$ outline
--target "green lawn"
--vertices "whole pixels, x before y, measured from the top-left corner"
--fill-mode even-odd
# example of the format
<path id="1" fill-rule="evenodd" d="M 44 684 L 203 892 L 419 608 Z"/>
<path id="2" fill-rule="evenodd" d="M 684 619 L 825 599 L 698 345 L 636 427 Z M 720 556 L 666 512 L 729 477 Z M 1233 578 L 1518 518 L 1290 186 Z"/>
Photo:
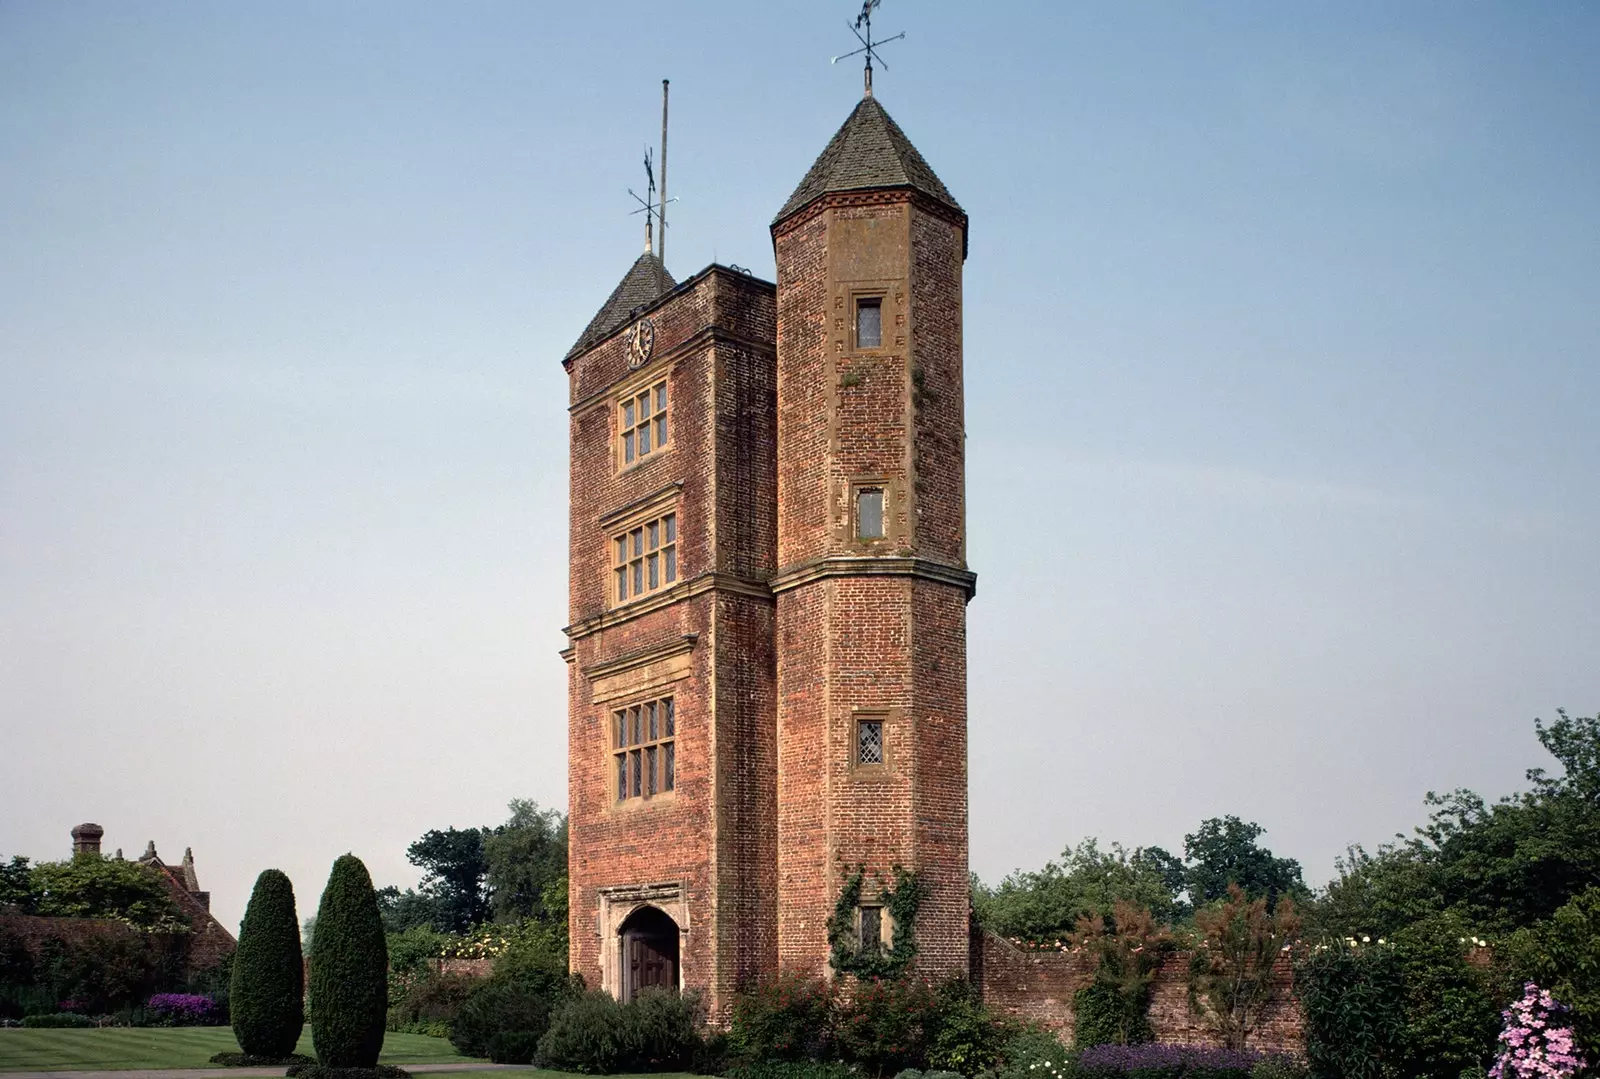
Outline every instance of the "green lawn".
<path id="1" fill-rule="evenodd" d="M 229 1027 L 191 1027 L 177 1028 L 0 1029 L 0 1072 L 44 1070 L 109 1070 L 213 1067 L 208 1059 L 217 1052 L 236 1052 L 240 1050 Z M 381 1062 L 399 1065 L 470 1061 L 456 1053 L 448 1040 L 413 1034 L 387 1033 Z M 314 1056 L 309 1026 L 297 1047 L 298 1052 Z"/>

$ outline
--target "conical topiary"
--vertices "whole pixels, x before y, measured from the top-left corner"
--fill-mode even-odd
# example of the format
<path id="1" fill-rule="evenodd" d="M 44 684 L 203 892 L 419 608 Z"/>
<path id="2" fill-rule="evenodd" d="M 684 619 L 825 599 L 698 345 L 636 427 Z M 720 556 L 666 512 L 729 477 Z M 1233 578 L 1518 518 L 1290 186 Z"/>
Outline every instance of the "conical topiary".
<path id="1" fill-rule="evenodd" d="M 242 922 L 231 975 L 230 998 L 232 1029 L 244 1054 L 279 1059 L 293 1053 L 304 1026 L 304 972 L 293 888 L 289 878 L 280 870 L 266 869 L 257 878 Z"/>
<path id="2" fill-rule="evenodd" d="M 375 1067 L 384 1041 L 387 1000 L 387 956 L 385 936 L 374 890 L 366 867 L 355 855 L 347 854 L 336 859 L 320 901 L 310 952 L 310 1011 L 314 1046 L 319 1062 L 328 1067 Z"/>

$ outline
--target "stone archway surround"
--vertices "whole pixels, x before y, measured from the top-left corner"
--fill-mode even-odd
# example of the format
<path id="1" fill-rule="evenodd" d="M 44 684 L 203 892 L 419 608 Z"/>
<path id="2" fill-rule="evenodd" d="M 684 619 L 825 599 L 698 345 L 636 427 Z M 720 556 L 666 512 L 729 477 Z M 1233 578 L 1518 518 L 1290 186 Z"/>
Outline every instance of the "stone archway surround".
<path id="1" fill-rule="evenodd" d="M 678 980 L 680 989 L 684 987 L 691 928 L 684 884 L 681 880 L 637 885 L 625 885 L 600 888 L 596 927 L 600 938 L 601 988 L 620 1000 L 623 988 L 623 954 L 621 935 L 623 925 L 632 914 L 646 906 L 656 907 L 676 924 L 679 934 Z"/>

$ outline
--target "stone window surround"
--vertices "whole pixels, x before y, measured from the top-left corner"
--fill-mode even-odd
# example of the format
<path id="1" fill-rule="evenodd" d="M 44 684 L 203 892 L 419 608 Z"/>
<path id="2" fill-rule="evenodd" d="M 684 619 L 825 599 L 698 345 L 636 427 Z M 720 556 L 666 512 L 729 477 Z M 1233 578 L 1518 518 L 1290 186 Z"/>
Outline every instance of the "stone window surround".
<path id="1" fill-rule="evenodd" d="M 684 524 L 682 512 L 682 481 L 675 481 L 652 493 L 600 518 L 598 524 L 604 535 L 603 584 L 607 610 L 617 610 L 657 595 L 687 578 L 682 556 Z M 669 515 L 675 516 L 676 539 L 672 542 L 677 549 L 675 580 L 669 584 L 663 580 L 656 589 L 633 594 L 630 581 L 630 596 L 625 600 L 619 600 L 617 595 L 615 550 L 617 539 L 634 529 L 662 519 Z"/>
<path id="2" fill-rule="evenodd" d="M 878 781 L 892 778 L 895 770 L 895 759 L 891 748 L 892 734 L 903 719 L 903 710 L 898 708 L 870 707 L 858 707 L 852 709 L 848 730 L 848 778 L 857 781 Z M 862 721 L 877 722 L 882 725 L 882 763 L 860 763 L 858 750 L 859 725 Z"/>
<path id="3" fill-rule="evenodd" d="M 851 544 L 874 551 L 888 547 L 895 532 L 895 522 L 893 516 L 895 505 L 893 481 L 887 475 L 866 474 L 853 477 L 849 480 L 846 511 L 848 516 L 847 537 Z M 879 490 L 882 495 L 881 518 L 881 537 L 862 537 L 859 533 L 858 509 L 860 491 L 870 489 Z"/>
<path id="4" fill-rule="evenodd" d="M 624 980 L 623 964 L 625 960 L 621 943 L 622 926 L 633 913 L 646 906 L 652 906 L 663 912 L 679 929 L 678 979 L 680 991 L 685 985 L 684 969 L 691 929 L 685 882 L 679 880 L 633 885 L 619 885 L 599 888 L 596 918 L 596 930 L 600 938 L 601 966 L 601 989 L 618 998 Z"/>
<path id="5" fill-rule="evenodd" d="M 609 399 L 611 436 L 614 472 L 619 474 L 636 470 L 654 461 L 670 456 L 677 443 L 676 422 L 672 415 L 675 390 L 673 385 L 676 362 L 662 364 L 648 364 L 621 380 L 605 391 Z M 632 462 L 625 461 L 624 447 L 623 406 L 630 400 L 649 390 L 652 395 L 657 384 L 665 384 L 667 401 L 667 440 L 664 447 L 653 446 L 651 452 L 642 456 L 636 454 Z"/>
<path id="6" fill-rule="evenodd" d="M 620 806 L 629 803 L 645 803 L 671 799 L 676 792 L 676 772 L 674 767 L 673 786 L 665 787 L 666 771 L 665 759 L 666 746 L 671 745 L 675 760 L 677 742 L 676 723 L 676 698 L 669 690 L 658 696 L 646 695 L 637 699 L 613 704 L 609 713 L 613 744 L 611 750 L 612 767 L 608 770 L 613 804 Z M 658 715 L 657 737 L 651 739 L 648 728 L 642 730 L 641 741 L 616 745 L 618 726 L 620 713 L 624 715 L 635 709 L 641 709 L 647 705 L 654 705 Z M 636 751 L 645 762 L 654 761 L 652 768 L 656 782 L 663 784 L 655 792 L 650 791 L 651 776 L 644 776 L 640 794 L 623 796 L 618 784 L 617 761 L 629 762 Z M 662 713 L 663 706 L 673 719 L 673 731 L 667 734 Z M 655 756 L 645 752 L 648 748 L 656 750 Z M 631 763 L 623 763 L 628 769 L 631 777 Z"/>

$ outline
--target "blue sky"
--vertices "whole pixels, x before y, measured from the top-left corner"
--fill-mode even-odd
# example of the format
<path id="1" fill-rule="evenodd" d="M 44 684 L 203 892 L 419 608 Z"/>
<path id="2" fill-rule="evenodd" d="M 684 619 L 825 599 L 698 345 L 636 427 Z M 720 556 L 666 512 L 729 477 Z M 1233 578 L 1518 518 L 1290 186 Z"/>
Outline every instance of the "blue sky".
<path id="1" fill-rule="evenodd" d="M 845 3 L 744 4 L 0 4 L 0 853 L 61 856 L 73 823 L 95 819 L 131 855 L 152 838 L 174 859 L 190 844 L 224 921 L 236 920 L 259 868 L 288 869 L 309 909 L 336 854 L 362 854 L 380 882 L 415 880 L 403 847 L 428 827 L 498 822 L 512 796 L 564 806 L 566 417 L 560 358 L 638 252 L 642 148 L 658 139 L 660 78 L 672 79 L 669 264 L 681 278 L 715 259 L 772 276 L 768 222 L 860 94 Z M 876 25 L 895 34 L 877 93 L 972 217 L 965 286 L 970 558 L 981 579 L 970 613 L 972 867 L 989 880 L 1088 836 L 1175 848 L 1203 817 L 1237 812 L 1320 883 L 1347 842 L 1375 843 L 1422 820 L 1422 792 L 1464 785 L 1500 795 L 1541 759 L 1532 717 L 1600 711 L 1596 402 L 1600 393 L 1600 20 L 1594 4 L 962 4 L 887 0 Z"/>

